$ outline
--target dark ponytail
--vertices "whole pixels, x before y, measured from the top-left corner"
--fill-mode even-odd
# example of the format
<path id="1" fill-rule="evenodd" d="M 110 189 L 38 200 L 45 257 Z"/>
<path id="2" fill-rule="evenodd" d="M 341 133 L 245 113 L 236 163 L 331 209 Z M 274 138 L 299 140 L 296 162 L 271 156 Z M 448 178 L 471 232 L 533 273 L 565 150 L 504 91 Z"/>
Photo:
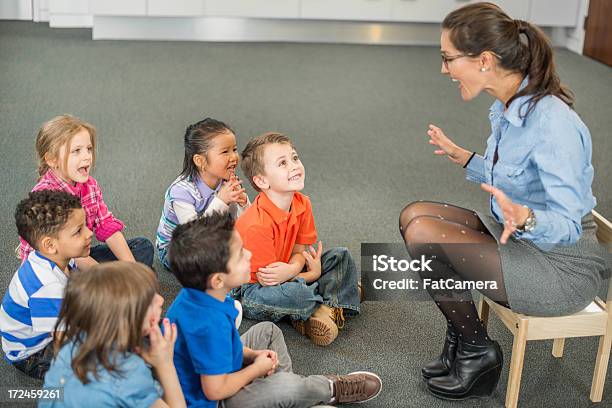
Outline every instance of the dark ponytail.
<path id="1" fill-rule="evenodd" d="M 190 178 L 195 180 L 199 171 L 193 160 L 193 156 L 197 154 L 206 156 L 211 146 L 213 140 L 215 136 L 228 132 L 235 133 L 229 126 L 222 122 L 211 118 L 206 118 L 187 127 L 184 138 L 184 146 L 185 150 L 183 168 L 180 175 L 184 178 Z"/>
<path id="2" fill-rule="evenodd" d="M 497 5 L 490 3 L 475 3 L 460 8 L 447 15 L 442 24 L 442 28 L 449 30 L 451 42 L 462 53 L 476 57 L 485 51 L 490 51 L 498 55 L 498 64 L 503 68 L 509 71 L 519 73 L 523 76 L 530 76 L 528 85 L 509 99 L 506 106 L 510 105 L 513 100 L 523 96 L 530 95 L 527 112 L 522 117 L 527 116 L 541 99 L 548 95 L 553 95 L 558 97 L 569 106 L 573 106 L 574 99 L 571 91 L 561 84 L 555 66 L 552 46 L 548 38 L 537 26 L 525 21 L 512 19 Z"/>

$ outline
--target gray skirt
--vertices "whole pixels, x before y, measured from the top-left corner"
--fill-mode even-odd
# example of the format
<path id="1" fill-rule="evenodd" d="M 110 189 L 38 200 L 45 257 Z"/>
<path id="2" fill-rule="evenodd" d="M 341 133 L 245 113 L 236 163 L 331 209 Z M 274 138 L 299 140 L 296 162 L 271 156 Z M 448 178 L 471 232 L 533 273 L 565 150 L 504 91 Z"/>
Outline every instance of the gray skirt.
<path id="1" fill-rule="evenodd" d="M 610 276 L 609 255 L 606 249 L 598 243 L 596 236 L 596 225 L 591 213 L 582 218 L 583 233 L 577 243 L 566 246 L 558 245 L 548 251 L 540 250 L 532 241 L 516 239 L 512 236 L 505 245 L 499 243 L 503 228 L 492 216 L 478 213 L 481 220 L 498 243 L 500 253 L 504 282 L 510 307 L 514 312 L 537 316 L 559 316 L 572 314 L 582 310 L 589 305 L 602 289 L 604 280 Z"/>

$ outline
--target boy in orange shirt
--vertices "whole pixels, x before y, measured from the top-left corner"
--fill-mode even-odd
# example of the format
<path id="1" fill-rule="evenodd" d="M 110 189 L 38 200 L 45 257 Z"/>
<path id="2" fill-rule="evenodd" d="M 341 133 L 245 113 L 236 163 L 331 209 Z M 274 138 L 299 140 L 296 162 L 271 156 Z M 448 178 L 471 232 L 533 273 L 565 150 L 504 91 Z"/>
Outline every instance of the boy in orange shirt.
<path id="1" fill-rule="evenodd" d="M 242 153 L 242 170 L 259 194 L 251 205 L 236 222 L 236 227 L 242 238 L 245 248 L 252 253 L 250 282 L 233 291 L 232 296 L 241 298 L 245 316 L 251 319 L 277 321 L 288 315 L 293 325 L 300 333 L 308 336 L 315 344 L 323 346 L 331 344 L 338 334 L 338 328 L 343 326 L 344 314 L 355 315 L 359 313 L 360 293 L 358 287 L 358 275 L 353 258 L 346 248 L 333 248 L 323 253 L 321 241 L 314 249 L 317 237 L 310 199 L 299 192 L 304 188 L 305 170 L 289 138 L 280 133 L 268 133 L 252 138 Z"/>

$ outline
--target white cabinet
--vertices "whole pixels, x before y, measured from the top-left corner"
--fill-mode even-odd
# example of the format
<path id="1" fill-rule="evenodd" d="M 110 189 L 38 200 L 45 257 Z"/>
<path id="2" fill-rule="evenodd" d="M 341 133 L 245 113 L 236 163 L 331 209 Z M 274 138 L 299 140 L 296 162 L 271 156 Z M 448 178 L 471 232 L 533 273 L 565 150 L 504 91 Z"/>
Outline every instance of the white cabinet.
<path id="1" fill-rule="evenodd" d="M 525 20 L 528 18 L 530 5 L 533 1 L 540 1 L 538 0 L 488 0 L 491 2 L 496 4 L 502 8 L 508 15 L 514 19 L 518 19 Z M 473 3 L 477 1 L 472 1 Z"/>
<path id="2" fill-rule="evenodd" d="M 529 21 L 535 24 L 543 26 L 576 26 L 579 12 L 580 0 L 531 0 L 531 4 L 529 16 Z"/>
<path id="3" fill-rule="evenodd" d="M 49 14 L 87 14 L 90 12 L 89 1 L 70 0 L 49 0 Z"/>
<path id="4" fill-rule="evenodd" d="M 200 16 L 204 15 L 205 0 L 148 0 L 147 16 L 178 16 L 185 17 Z"/>
<path id="5" fill-rule="evenodd" d="M 479 2 L 483 0 L 392 0 L 392 9 L 391 14 L 394 21 L 422 22 L 427 23 L 440 23 L 448 13 L 467 4 Z M 531 2 L 541 0 L 488 0 L 498 5 L 513 18 L 518 19 L 527 19 L 529 12 L 529 7 Z"/>
<path id="6" fill-rule="evenodd" d="M 0 0 L 0 19 L 4 19 L 11 20 L 15 19 L 20 20 L 31 20 L 33 15 L 32 6 L 31 0 Z"/>
<path id="7" fill-rule="evenodd" d="M 301 0 L 301 4 L 300 17 L 304 19 L 322 19 L 345 20 L 389 21 L 391 18 L 391 8 L 392 0 Z"/>
<path id="8" fill-rule="evenodd" d="M 205 7 L 204 11 L 206 16 L 241 17 L 266 18 L 299 18 L 299 0 L 205 0 Z"/>
<path id="9" fill-rule="evenodd" d="M 147 4 L 147 0 L 91 0 L 91 11 L 93 15 L 110 16 L 146 16 Z"/>
<path id="10" fill-rule="evenodd" d="M 449 12 L 463 5 L 468 4 L 468 1 L 454 0 L 392 0 L 392 20 L 397 21 L 440 23 Z"/>

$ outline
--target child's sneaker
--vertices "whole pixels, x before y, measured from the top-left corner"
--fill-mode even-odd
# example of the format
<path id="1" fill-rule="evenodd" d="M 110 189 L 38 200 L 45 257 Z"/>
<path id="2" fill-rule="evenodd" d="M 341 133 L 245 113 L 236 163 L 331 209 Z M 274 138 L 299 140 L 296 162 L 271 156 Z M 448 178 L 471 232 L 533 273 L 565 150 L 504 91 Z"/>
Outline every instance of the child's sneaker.
<path id="1" fill-rule="evenodd" d="M 380 393 L 382 389 L 382 381 L 376 374 L 363 371 L 351 373 L 347 375 L 337 376 L 332 375 L 326 376 L 333 382 L 333 395 L 330 404 L 347 403 L 362 403 L 376 398 Z"/>
<path id="2" fill-rule="evenodd" d="M 307 321 L 299 320 L 292 320 L 292 325 L 300 334 L 305 335 L 315 344 L 321 346 L 326 346 L 332 343 L 336 338 L 338 334 L 338 327 L 332 318 L 333 314 L 332 309 L 325 305 L 321 305 Z"/>

